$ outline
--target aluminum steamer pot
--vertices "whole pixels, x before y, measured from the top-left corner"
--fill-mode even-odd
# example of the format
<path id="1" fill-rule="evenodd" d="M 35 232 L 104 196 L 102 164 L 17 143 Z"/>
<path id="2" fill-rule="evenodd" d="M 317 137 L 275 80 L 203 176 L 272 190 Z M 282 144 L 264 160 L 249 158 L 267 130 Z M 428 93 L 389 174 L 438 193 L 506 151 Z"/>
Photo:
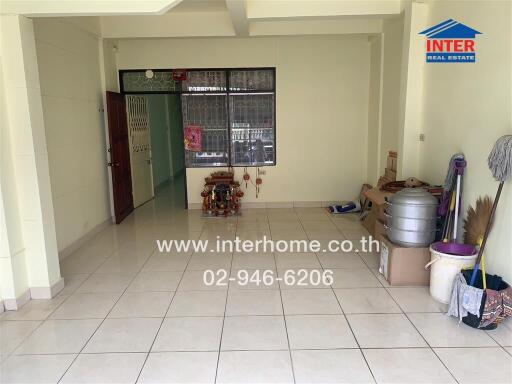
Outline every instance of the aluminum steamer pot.
<path id="1" fill-rule="evenodd" d="M 402 230 L 419 231 L 424 231 L 428 232 L 432 231 L 432 228 L 435 228 L 437 218 L 429 219 L 422 219 L 406 218 L 398 216 L 392 216 L 385 212 L 384 214 L 387 219 L 387 225 L 393 228 Z"/>
<path id="2" fill-rule="evenodd" d="M 424 247 L 434 242 L 435 238 L 436 230 L 428 232 L 422 231 L 424 232 L 397 229 L 389 227 L 388 225 L 385 225 L 386 233 L 388 237 L 392 242 L 402 246 L 409 247 Z"/>
<path id="3" fill-rule="evenodd" d="M 433 242 L 435 238 L 438 200 L 427 191 L 421 188 L 407 188 L 393 195 L 387 203 L 388 207 L 386 212 L 387 220 L 386 232 L 390 240 L 397 244 L 405 246 L 413 246 L 417 247 L 426 246 Z"/>

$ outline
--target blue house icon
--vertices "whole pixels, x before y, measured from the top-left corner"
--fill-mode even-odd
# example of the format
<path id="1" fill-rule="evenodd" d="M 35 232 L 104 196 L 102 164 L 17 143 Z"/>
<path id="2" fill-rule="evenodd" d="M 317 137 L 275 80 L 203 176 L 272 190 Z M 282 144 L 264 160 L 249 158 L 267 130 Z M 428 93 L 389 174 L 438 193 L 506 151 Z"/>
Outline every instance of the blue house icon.
<path id="1" fill-rule="evenodd" d="M 418 34 L 424 34 L 427 38 L 444 39 L 474 39 L 476 34 L 480 34 L 482 33 L 469 27 L 452 19 L 450 19 L 445 21 L 427 29 Z"/>

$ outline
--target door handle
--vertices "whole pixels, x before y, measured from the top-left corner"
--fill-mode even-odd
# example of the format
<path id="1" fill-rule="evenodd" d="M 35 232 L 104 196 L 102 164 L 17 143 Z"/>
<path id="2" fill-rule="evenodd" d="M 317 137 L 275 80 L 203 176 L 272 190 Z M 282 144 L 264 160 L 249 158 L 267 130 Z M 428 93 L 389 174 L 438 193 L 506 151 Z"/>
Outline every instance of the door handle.
<path id="1" fill-rule="evenodd" d="M 111 167 L 115 166 L 119 166 L 120 165 L 119 162 L 109 162 L 108 161 L 107 166 Z"/>
<path id="2" fill-rule="evenodd" d="M 151 164 L 151 159 L 147 159 L 146 162 L 147 160 L 147 164 Z"/>

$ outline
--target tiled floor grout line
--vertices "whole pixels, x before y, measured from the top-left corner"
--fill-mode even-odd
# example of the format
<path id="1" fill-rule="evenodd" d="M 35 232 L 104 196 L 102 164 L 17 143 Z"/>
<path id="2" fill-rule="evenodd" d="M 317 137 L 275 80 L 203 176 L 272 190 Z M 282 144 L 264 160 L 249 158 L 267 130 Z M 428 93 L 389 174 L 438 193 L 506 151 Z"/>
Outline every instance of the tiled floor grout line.
<path id="1" fill-rule="evenodd" d="M 229 279 L 228 281 L 225 303 L 224 304 L 224 315 L 222 316 L 221 335 L 220 333 L 218 352 L 215 371 L 214 382 L 215 383 L 217 382 L 219 363 L 220 362 L 222 342 L 226 315 L 227 305 L 229 297 L 230 283 Z M 233 261 L 234 257 L 232 252 L 231 254 L 231 260 L 230 267 L 228 275 L 228 278 L 230 278 L 232 269 Z M 238 216 L 237 218 L 235 232 L 235 236 L 238 228 Z"/>
<path id="2" fill-rule="evenodd" d="M 333 294 L 336 300 L 341 311 L 341 313 L 345 319 L 346 323 L 349 328 L 352 335 L 359 351 L 359 352 L 363 358 L 368 369 L 371 375 L 374 382 L 375 383 L 377 383 L 375 376 L 371 368 L 369 363 L 366 358 L 362 350 L 359 342 L 346 315 L 340 302 L 335 292 L 332 283 L 330 286 L 332 294 Z M 317 253 L 315 253 L 315 254 L 323 270 L 323 266 Z"/>
<path id="3" fill-rule="evenodd" d="M 150 256 L 148 256 L 137 272 L 128 283 L 115 302 L 105 316 L 100 322 L 94 331 L 90 336 L 76 355 L 72 361 L 60 377 L 57 383 L 60 383 L 66 374 L 76 361 L 80 355 L 105 321 L 114 308 L 122 297 L 126 292 L 131 284 L 135 279 L 138 274 L 150 258 Z M 104 262 L 99 265 L 91 275 L 91 276 L 108 260 L 108 256 Z M 151 255 L 156 248 L 156 244 L 155 247 L 150 254 Z M 112 255 L 115 251 L 110 254 Z M 83 281 L 85 282 L 87 279 Z"/>
<path id="4" fill-rule="evenodd" d="M 26 340 L 40 328 L 46 321 L 51 320 L 59 320 L 57 319 L 50 319 L 50 316 L 68 300 L 69 300 L 72 295 L 79 289 L 92 274 L 91 272 L 88 277 L 81 282 L 75 290 L 68 295 L 64 295 L 67 297 L 65 299 L 49 312 L 47 316 L 42 320 L 3 320 L 6 321 L 40 321 L 40 324 L 38 325 L 30 332 L 14 347 L 10 353 L 6 354 L 6 358 L 2 361 L 6 361 L 11 356 L 15 355 L 16 350 L 18 350 Z M 108 256 L 105 259 L 94 271 L 101 267 L 107 260 L 115 251 L 111 251 L 113 252 Z M 53 298 L 47 300 L 51 300 L 57 298 L 59 294 L 58 294 Z M 101 232 L 94 236 L 93 238 L 97 237 Z"/>
<path id="5" fill-rule="evenodd" d="M 399 305 L 397 300 L 390 292 L 390 288 L 401 288 L 406 289 L 409 287 L 387 287 L 379 278 L 380 289 L 385 289 L 388 294 L 401 312 L 399 313 L 405 316 L 412 325 L 415 330 L 425 342 L 427 346 L 415 347 L 395 347 L 365 348 L 361 347 L 357 339 L 345 312 L 342 307 L 341 302 L 336 293 L 336 289 L 344 290 L 355 289 L 360 289 L 360 287 L 349 288 L 351 287 L 339 288 L 329 287 L 316 289 L 330 289 L 334 295 L 356 343 L 357 347 L 351 348 L 303 348 L 293 349 L 291 348 L 287 325 L 287 317 L 284 310 L 284 303 L 282 293 L 288 289 L 277 283 L 281 300 L 282 313 L 284 321 L 285 329 L 287 335 L 288 349 L 281 349 L 277 350 L 271 349 L 267 351 L 288 351 L 294 380 L 295 382 L 295 370 L 293 364 L 292 352 L 296 350 L 314 351 L 331 350 L 353 350 L 358 349 L 363 357 L 374 380 L 376 380 L 366 358 L 364 350 L 390 350 L 419 349 L 432 351 L 454 380 L 458 382 L 454 375 L 434 349 L 428 342 L 425 337 L 414 324 L 409 316 L 415 313 L 434 313 L 438 314 L 438 311 L 428 312 L 430 311 L 407 312 Z M 153 250 L 130 280 L 128 284 L 107 313 L 101 320 L 92 334 L 87 340 L 78 353 L 76 353 L 20 354 L 28 356 L 47 355 L 75 355 L 59 379 L 59 383 L 73 366 L 80 355 L 91 354 L 89 355 L 116 353 L 145 354 L 145 358 L 137 376 L 137 381 L 139 381 L 157 338 L 166 319 L 178 291 L 179 286 L 183 280 L 194 253 L 190 254 L 184 269 L 176 272 L 181 272 L 180 278 L 174 291 L 160 291 L 173 294 L 154 337 L 150 349 L 146 352 L 92 352 L 88 353 L 83 351 L 91 341 L 120 300 L 127 291 L 130 286 L 154 253 L 155 249 Z M 65 319 L 49 319 L 51 315 L 69 300 L 91 276 L 97 272 L 112 256 L 116 251 L 116 247 L 96 268 L 92 273 L 87 273 L 88 276 L 80 282 L 74 290 L 68 294 L 66 298 L 54 308 L 50 310 L 48 314 L 34 329 L 29 332 L 9 354 L 4 354 L 2 364 L 38 329 L 49 320 L 67 320 Z M 214 317 L 222 317 L 222 325 L 218 351 L 217 350 L 207 351 L 193 351 L 196 352 L 218 352 L 215 377 L 215 381 L 217 381 L 218 372 L 221 353 L 222 340 L 226 317 L 243 317 L 248 315 L 227 315 L 227 307 L 230 295 L 230 291 L 236 291 L 228 284 L 224 306 L 224 315 Z M 436 347 L 436 349 L 462 349 L 473 350 L 478 349 L 482 350 L 487 349 L 499 349 L 501 354 L 504 351 L 506 356 L 512 356 L 512 351 L 499 343 L 489 332 L 485 333 L 497 344 L 494 346 L 470 347 Z M 329 268 L 323 265 L 320 259 L 321 254 L 314 253 L 320 267 L 312 268 L 303 268 L 294 266 L 282 269 L 318 269 L 322 270 L 329 269 L 336 269 L 349 270 L 355 268 Z M 139 218 L 137 229 L 156 227 L 151 221 L 151 218 L 141 220 Z M 372 259 L 365 260 L 359 252 L 358 256 L 364 262 L 364 269 L 369 269 L 372 275 L 378 278 L 376 275 L 377 271 L 368 264 Z M 310 234 L 305 229 L 301 216 L 293 209 L 295 216 L 300 224 L 303 232 L 306 232 L 306 238 L 310 239 Z M 231 261 L 229 271 L 229 277 L 233 271 L 234 259 L 234 253 L 231 253 Z M 273 254 L 274 271 L 277 271 L 277 255 Z M 235 234 L 237 234 L 241 221 L 237 217 Z M 228 351 L 254 351 L 254 349 L 229 349 Z M 266 218 L 267 227 L 271 233 L 270 221 L 267 213 Z M 311 313 L 306 313 L 302 315 L 298 314 L 289 315 L 289 317 L 298 316 L 316 315 Z M 198 316 L 168 316 L 171 317 L 204 317 L 203 314 Z M 206 290 L 193 290 L 182 291 L 185 292 L 203 292 Z M 338 232 L 345 236 L 342 230 L 334 223 Z M 371 313 L 357 313 L 361 315 L 373 315 L 377 313 L 369 312 Z M 167 351 L 163 350 L 158 352 L 191 352 L 189 351 Z M 5 320 L 1 319 L 1 321 L 30 321 L 28 320 Z M 146 212 L 138 217 L 145 218 L 148 211 L 143 211 Z M 100 238 L 103 231 L 93 238 L 96 239 Z M 205 230 L 206 226 L 203 225 L 201 229 L 200 234 Z M 276 315 L 249 315 L 251 316 L 274 316 Z M 147 317 L 143 316 L 140 318 L 161 318 L 159 317 Z M 333 222 L 333 218 L 328 215 L 329 221 Z M 192 271 L 202 271 L 205 269 L 195 269 Z M 290 290 L 298 290 L 298 288 L 290 287 Z M 72 320 L 84 320 L 81 318 L 69 319 Z M 253 268 L 256 269 L 271 269 L 269 268 Z M 131 319 L 134 317 L 123 317 L 127 319 Z M 248 291 L 258 290 L 249 288 Z M 167 227 L 167 225 L 159 225 L 158 226 Z M 272 292 L 276 289 L 268 289 Z M 386 312 L 381 314 L 390 314 Z M 144 238 L 144 230 L 142 233 Z M 119 274 L 115 272 L 111 274 Z M 238 269 L 245 269 L 241 267 Z M 356 269 L 362 269 L 362 267 Z"/>
<path id="6" fill-rule="evenodd" d="M 5 361 L 10 357 L 14 355 L 15 355 L 16 350 L 18 350 L 27 339 L 33 334 L 48 320 L 52 313 L 53 313 L 65 302 L 71 297 L 72 293 L 70 295 L 66 295 L 68 296 L 50 312 L 48 314 L 43 320 L 15 320 L 17 319 L 9 320 L 1 320 L 6 322 L 13 321 L 39 321 L 40 323 L 30 332 L 14 347 L 10 353 L 8 353 L 3 361 Z M 84 283 L 86 279 L 80 284 L 80 285 Z"/>
<path id="7" fill-rule="evenodd" d="M 361 347 L 356 346 L 352 347 L 340 347 L 314 348 L 270 349 L 237 349 L 235 348 L 222 350 L 225 352 L 241 352 L 254 351 L 261 352 L 284 351 L 324 351 L 341 350 L 360 350 L 364 351 L 369 350 L 431 350 L 432 348 L 428 346 L 409 347 Z M 449 350 L 453 349 L 474 350 L 474 349 L 485 350 L 503 349 L 506 347 L 496 346 L 483 346 L 479 347 L 434 347 L 437 349 L 444 349 Z M 182 350 L 171 350 L 160 350 L 151 353 L 184 353 L 207 352 L 217 353 L 218 349 Z M 148 352 L 140 351 L 111 351 L 107 352 L 82 352 L 81 355 L 97 355 L 120 354 L 130 353 L 137 354 L 148 354 Z M 53 352 L 51 353 L 26 353 L 15 355 L 18 356 L 47 356 L 70 355 L 74 355 L 78 353 L 74 352 Z M 342 316 L 330 314 L 331 315 L 311 315 L 314 316 Z M 204 316 L 207 317 L 216 317 L 220 318 L 222 316 Z M 273 317 L 278 317 L 277 315 L 273 315 Z"/>
<path id="8" fill-rule="evenodd" d="M 432 352 L 438 359 L 452 377 L 455 381 L 456 383 L 460 383 L 459 382 L 455 376 L 449 368 L 444 362 L 441 358 L 436 352 L 434 348 L 429 344 L 427 340 L 423 335 L 417 328 L 416 326 L 411 320 L 408 315 L 404 311 L 404 315 L 412 325 L 425 342 Z"/>
<path id="9" fill-rule="evenodd" d="M 404 315 L 415 330 L 421 337 L 424 341 L 428 347 L 437 358 L 440 362 L 445 368 L 455 381 L 457 383 L 459 383 L 455 376 L 449 369 L 445 363 L 442 360 L 439 355 L 435 352 L 434 348 L 430 345 L 428 341 L 420 331 L 409 317 L 406 312 L 394 297 L 390 294 L 388 290 L 386 288 L 386 291 L 391 298 L 402 312 L 403 316 Z"/>
<path id="10" fill-rule="evenodd" d="M 424 341 L 428 347 L 434 354 L 456 382 L 458 383 L 458 381 L 454 375 L 431 346 L 423 335 L 417 328 L 414 324 L 409 317 L 406 312 L 398 302 L 390 293 L 387 286 L 386 288 L 381 282 L 381 284 L 388 294 L 393 301 L 398 307 L 416 331 L 421 337 Z M 371 273 L 378 279 L 378 277 L 362 257 L 363 261 L 367 266 Z M 353 328 L 350 326 L 351 330 Z M 366 355 L 365 358 L 366 361 Z M 364 357 L 364 352 L 363 355 Z"/>
<path id="11" fill-rule="evenodd" d="M 170 300 L 166 310 L 163 316 L 156 333 L 150 346 L 136 378 L 135 383 L 138 383 L 143 370 L 146 364 L 155 342 L 159 334 L 163 324 L 165 322 L 169 310 L 177 293 L 182 280 L 185 273 L 194 253 L 193 251 L 189 256 L 189 257 L 178 282 Z M 141 271 L 149 259 L 149 257 L 141 267 L 138 273 Z M 152 254 L 154 254 L 157 248 L 156 247 Z M 203 231 L 202 229 L 200 235 L 201 235 Z"/>
<path id="12" fill-rule="evenodd" d="M 410 319 L 406 312 L 389 292 L 388 287 L 383 286 L 379 279 L 379 281 L 382 286 L 393 301 L 398 307 L 401 311 L 401 314 L 403 314 L 411 324 L 417 332 L 425 342 L 428 347 L 436 356 L 441 363 L 446 369 L 450 374 L 454 380 L 458 383 L 457 379 L 455 377 L 445 364 L 430 345 L 426 339 Z M 372 274 L 378 279 L 372 268 L 369 266 L 365 259 L 361 257 L 363 261 Z M 417 312 L 420 313 L 440 313 L 438 312 Z M 352 331 L 352 328 L 349 323 L 349 325 Z M 388 314 L 387 312 L 382 314 Z M 365 358 L 366 361 L 366 355 Z M 348 323 L 348 318 L 347 321 Z M 389 348 L 392 349 L 394 348 Z M 364 352 L 363 355 L 364 357 Z"/>
<path id="13" fill-rule="evenodd" d="M 333 295 L 334 295 L 337 302 L 341 310 L 347 324 L 357 345 L 359 351 L 364 360 L 367 367 L 375 383 L 377 383 L 377 381 L 375 377 L 375 375 L 364 353 L 352 327 L 347 316 L 343 310 L 343 308 L 339 300 L 339 299 L 334 291 L 334 287 L 333 289 L 331 285 Z"/>
<path id="14" fill-rule="evenodd" d="M 292 373 L 292 378 L 294 383 L 296 383 L 296 379 L 293 359 L 289 335 L 288 331 L 287 322 L 284 306 L 284 303 L 282 295 L 281 282 L 279 281 L 278 280 L 277 285 L 279 290 L 279 294 L 281 302 L 282 313 L 283 319 L 286 335 L 288 348 L 288 352 L 290 361 L 290 365 Z M 275 253 L 273 253 L 276 273 L 277 274 L 279 273 L 277 267 L 277 258 Z M 272 229 L 270 229 L 270 233 L 272 236 Z M 270 226 L 270 221 L 269 223 L 269 228 Z"/>
<path id="15" fill-rule="evenodd" d="M 507 346 L 505 346 L 501 345 L 501 343 L 493 337 L 491 332 L 487 331 L 484 332 L 499 346 L 503 349 L 506 351 L 504 352 L 506 352 L 512 355 L 512 351 L 511 353 L 509 353 L 506 349 Z M 503 324 L 502 326 L 504 326 Z"/>

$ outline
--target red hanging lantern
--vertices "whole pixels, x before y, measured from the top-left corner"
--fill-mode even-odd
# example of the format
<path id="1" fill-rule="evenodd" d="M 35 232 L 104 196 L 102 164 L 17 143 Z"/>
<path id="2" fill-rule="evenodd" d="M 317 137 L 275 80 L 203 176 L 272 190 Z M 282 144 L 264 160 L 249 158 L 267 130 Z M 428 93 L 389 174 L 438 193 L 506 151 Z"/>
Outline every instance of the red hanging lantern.
<path id="1" fill-rule="evenodd" d="M 247 172 L 247 168 L 244 168 L 244 172 L 243 179 L 246 183 L 246 189 L 248 185 L 248 183 L 249 179 L 250 181 L 250 176 Z"/>

